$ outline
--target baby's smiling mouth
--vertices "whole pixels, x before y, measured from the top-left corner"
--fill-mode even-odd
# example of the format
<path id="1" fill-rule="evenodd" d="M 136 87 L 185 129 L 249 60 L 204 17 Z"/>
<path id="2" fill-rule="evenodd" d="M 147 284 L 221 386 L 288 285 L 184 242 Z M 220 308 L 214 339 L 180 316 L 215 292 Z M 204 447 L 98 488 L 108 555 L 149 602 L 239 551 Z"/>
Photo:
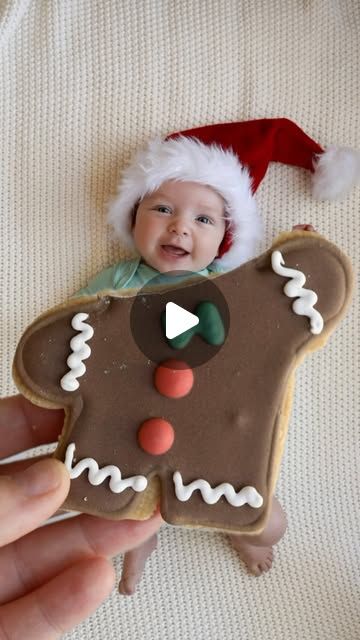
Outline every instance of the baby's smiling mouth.
<path id="1" fill-rule="evenodd" d="M 186 250 L 180 247 L 172 245 L 161 245 L 161 248 L 168 254 L 173 256 L 177 256 L 181 257 L 185 256 L 189 254 Z"/>

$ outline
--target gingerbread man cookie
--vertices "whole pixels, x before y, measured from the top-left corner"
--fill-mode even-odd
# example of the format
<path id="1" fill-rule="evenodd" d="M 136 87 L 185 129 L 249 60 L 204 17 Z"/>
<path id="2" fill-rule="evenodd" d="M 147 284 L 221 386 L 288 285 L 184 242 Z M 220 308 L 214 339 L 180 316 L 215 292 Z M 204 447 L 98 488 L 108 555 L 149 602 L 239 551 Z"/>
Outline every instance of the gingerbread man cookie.
<path id="1" fill-rule="evenodd" d="M 174 303 L 186 294 L 188 311 L 201 307 L 204 318 L 202 325 L 178 345 L 165 337 L 159 304 L 160 288 L 152 292 L 154 303 L 146 311 L 146 323 L 152 327 L 153 339 L 159 346 L 159 364 L 154 363 L 145 357 L 133 339 L 130 317 L 136 291 L 104 292 L 93 297 L 76 299 L 41 316 L 25 332 L 19 343 L 14 360 L 14 378 L 21 392 L 38 405 L 65 409 L 66 418 L 55 456 L 66 463 L 72 479 L 70 493 L 63 507 L 113 519 L 150 517 L 159 503 L 163 520 L 176 525 L 199 526 L 237 533 L 261 531 L 265 524 L 275 486 L 288 425 L 296 368 L 307 353 L 323 346 L 346 311 L 352 292 L 352 271 L 347 257 L 335 246 L 314 232 L 295 232 L 282 235 L 266 253 L 228 273 L 212 275 L 211 279 L 227 301 L 229 312 L 228 325 L 214 304 L 203 280 L 184 282 L 171 293 Z M 214 350 L 214 356 L 192 370 L 187 363 L 195 344 Z"/>

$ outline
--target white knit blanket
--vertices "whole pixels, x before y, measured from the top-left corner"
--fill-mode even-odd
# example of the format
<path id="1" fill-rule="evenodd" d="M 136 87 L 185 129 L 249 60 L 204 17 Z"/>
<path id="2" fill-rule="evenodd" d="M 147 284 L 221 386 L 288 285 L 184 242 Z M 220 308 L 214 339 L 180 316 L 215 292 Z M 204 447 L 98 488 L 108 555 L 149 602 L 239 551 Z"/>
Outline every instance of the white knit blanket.
<path id="1" fill-rule="evenodd" d="M 105 224 L 105 206 L 116 185 L 121 169 L 148 137 L 202 124 L 276 116 L 291 117 L 323 146 L 332 143 L 360 147 L 360 10 L 358 0 L 253 0 L 3 0 L 0 4 L 0 240 L 1 288 L 0 363 L 2 396 L 16 391 L 10 377 L 11 362 L 20 333 L 39 313 L 78 289 L 99 269 L 125 254 L 113 243 Z M 139 592 L 132 598 L 119 597 L 115 592 L 91 618 L 65 636 L 74 640 L 238 640 L 357 640 L 360 636 L 359 611 L 359 490 L 356 473 L 359 462 L 359 337 L 358 298 L 325 350 L 309 357 L 299 370 L 292 417 L 276 493 L 287 512 L 289 526 L 285 537 L 276 549 L 273 569 L 261 579 L 247 576 L 224 535 L 167 527 L 161 531 L 159 548 L 149 561 Z M 358 267 L 360 188 L 340 203 L 317 203 L 311 198 L 308 172 L 273 164 L 256 195 L 266 228 L 265 249 L 277 233 L 297 223 L 311 222 L 320 232 L 339 245 Z"/>

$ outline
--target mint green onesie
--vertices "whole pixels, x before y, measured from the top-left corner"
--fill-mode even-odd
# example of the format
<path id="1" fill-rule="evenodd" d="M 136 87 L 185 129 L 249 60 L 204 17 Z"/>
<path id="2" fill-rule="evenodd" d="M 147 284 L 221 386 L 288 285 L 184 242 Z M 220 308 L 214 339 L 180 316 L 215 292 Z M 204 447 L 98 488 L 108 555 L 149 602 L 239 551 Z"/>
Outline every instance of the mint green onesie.
<path id="1" fill-rule="evenodd" d="M 103 290 L 117 290 L 127 288 L 140 288 L 144 285 L 151 279 L 159 275 L 157 270 L 149 266 L 142 261 L 141 256 L 120 262 L 103 270 L 99 273 L 89 282 L 87 286 L 81 289 L 75 294 L 76 296 L 87 295 L 93 295 Z M 198 274 L 207 277 L 211 273 L 219 273 L 224 271 L 216 267 L 212 264 L 208 267 L 198 272 Z M 166 283 L 166 274 L 164 274 L 162 279 Z"/>

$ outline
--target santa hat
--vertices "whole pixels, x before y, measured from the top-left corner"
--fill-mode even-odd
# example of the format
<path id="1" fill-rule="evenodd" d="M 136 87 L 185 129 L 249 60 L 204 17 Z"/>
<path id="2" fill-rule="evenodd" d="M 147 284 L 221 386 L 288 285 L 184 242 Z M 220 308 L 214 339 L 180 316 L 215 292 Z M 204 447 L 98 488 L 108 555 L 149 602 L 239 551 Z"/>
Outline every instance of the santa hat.
<path id="1" fill-rule="evenodd" d="M 360 178 L 360 153 L 354 149 L 330 147 L 326 150 L 308 136 L 293 122 L 284 118 L 274 119 L 263 119 L 245 122 L 210 125 L 171 134 L 165 139 L 153 139 L 144 150 L 138 152 L 129 167 L 125 170 L 116 196 L 110 206 L 108 222 L 114 227 L 115 233 L 129 248 L 134 248 L 132 232 L 134 208 L 144 196 L 158 189 L 163 182 L 170 180 L 197 182 L 211 187 L 222 196 L 225 202 L 226 228 L 214 265 L 224 269 L 235 268 L 252 257 L 261 232 L 261 225 L 254 197 L 256 191 L 267 170 L 269 162 L 276 161 L 310 170 L 312 174 L 312 193 L 318 199 L 340 199 Z"/>

